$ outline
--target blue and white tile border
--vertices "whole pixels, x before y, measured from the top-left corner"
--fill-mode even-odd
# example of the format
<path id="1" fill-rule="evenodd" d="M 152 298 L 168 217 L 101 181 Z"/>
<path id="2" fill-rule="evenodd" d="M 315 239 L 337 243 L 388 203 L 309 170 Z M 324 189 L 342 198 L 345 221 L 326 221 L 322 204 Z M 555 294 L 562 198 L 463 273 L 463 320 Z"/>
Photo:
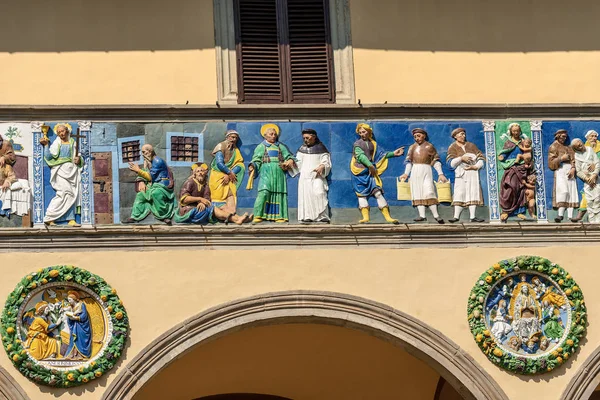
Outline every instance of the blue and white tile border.
<path id="1" fill-rule="evenodd" d="M 91 142 L 90 138 L 92 121 L 78 121 L 79 132 L 81 136 L 79 152 L 81 157 L 83 157 L 84 164 L 81 173 L 81 225 L 84 227 L 91 227 L 93 224 L 93 197 L 91 189 L 93 188 L 91 169 Z"/>
<path id="2" fill-rule="evenodd" d="M 39 143 L 42 136 L 42 127 L 45 122 L 35 121 L 30 124 L 33 135 L 33 204 L 32 210 L 34 227 L 43 227 L 44 205 L 43 174 L 43 146 Z"/>
<path id="3" fill-rule="evenodd" d="M 548 220 L 546 210 L 546 189 L 545 189 L 543 144 L 542 133 L 542 120 L 531 120 L 530 122 L 533 145 L 534 166 L 536 173 L 537 182 L 536 183 L 536 197 L 537 219 L 538 223 L 548 223 Z"/>
<path id="4" fill-rule="evenodd" d="M 491 120 L 482 121 L 484 131 L 485 139 L 486 174 L 487 178 L 489 209 L 489 222 L 493 224 L 496 223 L 500 223 L 500 212 L 498 192 L 498 185 L 497 158 L 495 136 L 495 121 Z"/>

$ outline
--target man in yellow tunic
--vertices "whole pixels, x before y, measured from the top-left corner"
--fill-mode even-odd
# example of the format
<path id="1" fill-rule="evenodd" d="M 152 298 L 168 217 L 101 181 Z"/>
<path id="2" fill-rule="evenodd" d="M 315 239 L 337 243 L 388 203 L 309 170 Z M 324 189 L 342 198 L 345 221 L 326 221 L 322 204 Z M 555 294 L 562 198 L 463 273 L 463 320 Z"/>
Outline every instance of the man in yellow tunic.
<path id="1" fill-rule="evenodd" d="M 209 185 L 212 201 L 217 208 L 226 205 L 235 212 L 237 201 L 237 191 L 243 179 L 245 171 L 244 160 L 238 147 L 239 139 L 239 135 L 237 131 L 233 130 L 228 130 L 225 134 L 225 140 L 216 145 L 212 153 L 214 158 L 211 164 L 211 171 L 209 181 Z"/>
<path id="2" fill-rule="evenodd" d="M 27 334 L 27 338 L 25 346 L 29 351 L 30 355 L 37 360 L 42 360 L 50 358 L 58 358 L 60 354 L 57 340 L 49 336 L 49 333 L 58 327 L 62 321 L 62 317 L 55 323 L 51 324 L 47 322 L 47 316 L 49 312 L 48 302 L 43 301 L 36 304 L 35 311 L 36 316 L 29 327 Z"/>

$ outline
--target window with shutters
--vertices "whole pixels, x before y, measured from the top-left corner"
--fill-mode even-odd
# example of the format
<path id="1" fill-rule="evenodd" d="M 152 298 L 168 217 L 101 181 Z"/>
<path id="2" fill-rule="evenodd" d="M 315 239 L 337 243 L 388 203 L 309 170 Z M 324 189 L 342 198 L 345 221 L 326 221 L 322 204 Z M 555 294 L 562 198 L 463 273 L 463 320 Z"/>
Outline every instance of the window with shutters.
<path id="1" fill-rule="evenodd" d="M 335 103 L 335 91 L 333 79 L 332 52 L 329 24 L 329 0 L 235 0 L 237 65 L 239 93 L 238 103 Z"/>

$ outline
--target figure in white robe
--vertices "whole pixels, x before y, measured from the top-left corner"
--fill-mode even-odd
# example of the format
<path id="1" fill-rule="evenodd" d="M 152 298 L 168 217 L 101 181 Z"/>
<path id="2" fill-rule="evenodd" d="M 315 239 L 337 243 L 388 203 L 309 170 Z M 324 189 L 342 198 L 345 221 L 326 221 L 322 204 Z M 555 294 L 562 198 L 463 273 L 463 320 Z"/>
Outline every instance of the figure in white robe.
<path id="1" fill-rule="evenodd" d="M 304 143 L 299 149 L 296 156 L 297 160 L 296 164 L 300 173 L 298 187 L 298 220 L 301 222 L 330 222 L 328 203 L 328 188 L 327 177 L 331 170 L 331 161 L 330 154 L 325 146 L 320 141 L 316 132 L 312 129 L 304 129 L 302 132 Z"/>
<path id="2" fill-rule="evenodd" d="M 539 314 L 539 304 L 535 298 L 535 293 L 531 293 L 530 288 L 528 284 L 523 284 L 517 296 L 514 304 L 512 328 L 519 338 L 525 343 L 536 334 L 541 332 L 541 317 Z"/>
<path id="3" fill-rule="evenodd" d="M 573 149 L 565 144 L 568 137 L 567 131 L 562 129 L 555 133 L 555 140 L 548 149 L 548 165 L 550 170 L 554 171 L 553 204 L 553 208 L 558 211 L 558 216 L 555 218 L 555 222 L 559 223 L 563 220 L 565 210 L 567 210 L 567 217 L 573 221 L 573 210 L 579 206 L 579 195 L 577 190 L 575 160 Z"/>
<path id="4" fill-rule="evenodd" d="M 507 314 L 506 305 L 507 307 L 506 300 L 502 299 L 504 300 L 500 300 L 495 316 L 492 322 L 493 322 L 491 332 L 497 339 L 501 341 L 512 331 L 512 326 L 506 321 L 511 317 Z"/>
<path id="5" fill-rule="evenodd" d="M 456 141 L 449 146 L 446 160 L 449 165 L 455 172 L 454 195 L 453 197 L 454 217 L 448 221 L 452 223 L 460 221 L 460 215 L 464 207 L 469 207 L 470 222 L 484 222 L 484 220 L 476 217 L 476 208 L 483 205 L 483 197 L 480 182 L 479 171 L 484 165 L 484 158 L 483 153 L 479 150 L 475 144 L 466 141 L 466 132 L 464 128 L 458 128 L 452 131 L 451 136 Z"/>
<path id="6" fill-rule="evenodd" d="M 600 223 L 600 185 L 598 185 L 598 177 L 600 173 L 600 161 L 593 148 L 585 146 L 582 140 L 578 139 L 574 139 L 572 143 L 572 147 L 575 153 L 575 163 L 577 175 L 584 183 L 584 192 L 587 203 L 588 219 L 590 223 Z"/>
<path id="7" fill-rule="evenodd" d="M 412 205 L 417 208 L 419 216 L 413 220 L 416 222 L 426 221 L 425 210 L 428 206 L 438 224 L 444 224 L 444 220 L 438 214 L 437 206 L 439 203 L 432 170 L 435 169 L 438 175 L 438 180 L 441 184 L 447 182 L 447 179 L 443 173 L 440 158 L 435 147 L 428 140 L 428 133 L 424 130 L 420 128 L 416 128 L 411 131 L 415 142 L 409 147 L 408 154 L 405 162 L 406 166 L 404 174 L 400 177 L 400 181 L 405 181 L 410 177 L 410 185 L 412 201 Z"/>
<path id="8" fill-rule="evenodd" d="M 0 134 L 0 216 L 10 216 L 10 214 L 14 214 L 21 216 L 28 214 L 30 207 L 30 202 L 31 196 L 29 182 L 25 179 L 18 179 L 15 172 L 14 167 L 16 160 L 16 156 L 11 142 Z"/>
<path id="9" fill-rule="evenodd" d="M 75 140 L 70 137 L 71 131 L 69 124 L 57 124 L 54 129 L 58 136 L 48 148 L 48 142 L 44 138 L 40 141 L 44 148 L 44 158 L 51 170 L 50 183 L 56 194 L 50 201 L 46 208 L 43 221 L 47 224 L 52 225 L 57 222 L 68 221 L 69 226 L 80 226 L 75 221 L 77 210 L 80 205 L 81 174 L 80 169 L 83 165 L 83 159 L 77 154 Z"/>
<path id="10" fill-rule="evenodd" d="M 0 199 L 1 205 L 0 215 L 9 214 L 15 214 L 21 217 L 29 213 L 31 194 L 29 183 L 26 179 L 18 179 L 10 185 L 9 188 L 5 189 L 0 188 Z"/>

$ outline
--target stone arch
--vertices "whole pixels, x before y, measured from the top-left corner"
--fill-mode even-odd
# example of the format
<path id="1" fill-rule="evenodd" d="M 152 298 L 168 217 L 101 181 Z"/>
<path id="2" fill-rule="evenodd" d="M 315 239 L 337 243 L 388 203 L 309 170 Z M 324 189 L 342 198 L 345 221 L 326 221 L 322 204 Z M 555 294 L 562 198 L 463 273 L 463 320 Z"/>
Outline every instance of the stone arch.
<path id="1" fill-rule="evenodd" d="M 433 368 L 466 399 L 489 400 L 509 400 L 506 395 L 495 381 L 467 354 L 458 346 L 440 332 L 408 315 L 383 304 L 351 295 L 330 292 L 308 291 L 285 291 L 265 294 L 233 301 L 207 310 L 179 324 L 162 335 L 140 352 L 119 374 L 104 393 L 102 400 L 131 399 L 144 384 L 173 361 L 199 344 L 248 327 L 292 323 L 311 323 L 328 324 L 360 330 L 401 347 L 410 354 L 423 361 Z"/>
<path id="2" fill-rule="evenodd" d="M 0 400 L 29 400 L 29 398 L 20 386 L 4 368 L 0 367 Z"/>
<path id="3" fill-rule="evenodd" d="M 579 368 L 567 386 L 561 397 L 561 400 L 585 400 L 590 399 L 595 390 L 600 383 L 600 347 L 598 347 L 585 361 Z"/>

